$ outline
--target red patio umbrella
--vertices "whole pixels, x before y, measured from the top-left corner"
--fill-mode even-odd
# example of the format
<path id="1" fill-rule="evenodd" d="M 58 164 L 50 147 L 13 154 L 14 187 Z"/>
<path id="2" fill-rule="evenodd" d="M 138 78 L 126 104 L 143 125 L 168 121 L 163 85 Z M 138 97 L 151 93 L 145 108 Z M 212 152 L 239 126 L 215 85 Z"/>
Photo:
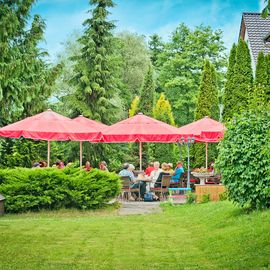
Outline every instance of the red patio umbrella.
<path id="1" fill-rule="evenodd" d="M 180 137 L 179 129 L 175 127 L 165 123 L 139 113 L 132 117 L 119 122 L 111 126 L 104 130 L 103 134 L 104 142 L 114 143 L 131 142 L 139 142 L 140 148 L 140 171 L 142 168 L 142 142 L 150 142 L 173 143 L 178 142 L 181 136 Z"/>
<path id="2" fill-rule="evenodd" d="M 206 116 L 206 117 L 203 118 L 194 122 L 181 127 L 179 130 L 181 135 L 185 140 L 189 137 L 194 137 L 196 143 L 197 142 L 205 142 L 206 146 L 206 167 L 207 169 L 208 159 L 208 142 L 217 142 L 221 139 L 223 138 L 225 130 L 226 130 L 225 126 L 221 123 Z"/>
<path id="3" fill-rule="evenodd" d="M 97 131 L 95 132 L 103 132 L 108 126 L 102 123 L 87 118 L 82 115 L 81 115 L 71 120 L 77 123 L 79 123 L 85 126 L 86 127 L 92 128 L 93 129 Z M 82 166 L 82 141 L 80 141 L 80 166 Z M 99 142 L 101 138 L 98 138 L 97 142 Z M 95 141 L 96 140 L 92 140 L 92 142 L 95 142 Z"/>
<path id="4" fill-rule="evenodd" d="M 44 140 L 48 141 L 48 165 L 49 167 L 50 153 L 50 141 L 56 140 L 59 141 L 72 140 L 77 141 L 81 141 L 85 140 L 89 141 L 101 139 L 101 132 L 98 132 L 94 129 L 85 126 L 79 123 L 74 122 L 70 119 L 52 111 L 50 109 L 46 111 L 31 117 L 28 117 L 22 120 L 6 126 L 0 129 L 0 137 L 17 138 L 23 137 L 32 139 L 37 140 Z"/>

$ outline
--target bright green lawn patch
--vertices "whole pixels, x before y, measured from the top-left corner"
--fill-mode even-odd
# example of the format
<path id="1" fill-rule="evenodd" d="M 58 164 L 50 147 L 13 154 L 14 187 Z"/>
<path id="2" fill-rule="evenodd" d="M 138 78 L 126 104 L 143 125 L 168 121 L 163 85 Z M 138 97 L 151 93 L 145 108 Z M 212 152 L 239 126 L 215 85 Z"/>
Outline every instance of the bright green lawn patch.
<path id="1" fill-rule="evenodd" d="M 55 269 L 59 270 L 64 269 L 134 269 L 138 270 L 143 269 L 193 269 L 239 269 L 243 270 L 252 269 L 270 269 L 270 211 L 254 212 L 249 214 L 227 202 L 190 205 L 174 207 L 165 207 L 164 212 L 160 214 L 140 216 L 118 216 L 114 209 L 92 212 L 67 211 L 36 213 L 17 215 L 8 215 L 0 218 L 0 270 L 13 269 L 28 270 L 35 269 L 42 270 Z"/>

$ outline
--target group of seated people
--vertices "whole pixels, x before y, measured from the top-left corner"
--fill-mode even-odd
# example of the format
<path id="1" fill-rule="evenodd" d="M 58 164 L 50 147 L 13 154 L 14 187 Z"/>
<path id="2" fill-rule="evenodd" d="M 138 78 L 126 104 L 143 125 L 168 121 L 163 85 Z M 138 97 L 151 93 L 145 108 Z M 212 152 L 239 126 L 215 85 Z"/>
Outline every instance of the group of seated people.
<path id="1" fill-rule="evenodd" d="M 156 162 L 149 162 L 147 167 L 143 173 L 143 177 L 145 177 L 151 180 L 149 188 L 154 188 L 161 187 L 162 179 L 163 175 L 170 175 L 171 177 L 171 181 L 170 179 L 171 184 L 177 183 L 180 182 L 181 175 L 184 171 L 183 167 L 183 163 L 179 160 L 176 164 L 175 170 L 173 170 L 173 164 L 171 163 L 162 163 L 161 167 L 160 169 L 160 164 L 157 160 Z M 122 169 L 119 173 L 119 176 L 124 176 L 122 177 L 128 176 L 130 180 L 130 187 L 133 188 L 140 188 L 140 193 L 142 197 L 143 197 L 147 190 L 146 186 L 146 182 L 142 181 L 137 182 L 134 180 L 136 180 L 133 170 L 134 172 L 135 168 L 134 165 L 128 163 L 124 163 Z"/>
<path id="2" fill-rule="evenodd" d="M 65 165 L 64 161 L 58 160 L 52 166 L 52 168 L 63 169 L 67 166 L 72 165 L 72 163 L 67 163 L 67 165 Z M 42 161 L 36 162 L 33 163 L 33 168 L 43 168 L 47 167 L 47 162 L 43 160 Z M 101 161 L 99 164 L 99 169 L 103 171 L 108 171 L 107 164 L 105 161 Z M 86 161 L 85 166 L 83 166 L 83 169 L 86 171 L 91 171 L 92 167 L 89 161 Z"/>

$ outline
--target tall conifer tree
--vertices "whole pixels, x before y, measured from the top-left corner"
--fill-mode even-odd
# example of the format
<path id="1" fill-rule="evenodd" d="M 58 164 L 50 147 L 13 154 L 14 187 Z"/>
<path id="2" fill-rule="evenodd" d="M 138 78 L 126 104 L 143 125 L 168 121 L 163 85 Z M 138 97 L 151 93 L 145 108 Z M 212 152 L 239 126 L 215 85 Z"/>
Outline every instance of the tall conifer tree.
<path id="1" fill-rule="evenodd" d="M 219 116 L 218 93 L 216 79 L 216 72 L 214 66 L 208 61 L 210 60 L 205 60 L 204 68 L 202 73 L 201 80 L 199 88 L 198 99 L 195 114 L 195 120 L 198 120 L 206 116 L 208 116 L 213 119 L 218 120 Z M 204 144 L 196 144 L 194 148 L 194 157 L 196 166 L 203 166 L 205 161 L 205 148 Z M 209 148 L 209 160 L 213 160 L 216 153 L 216 147 L 212 145 Z"/>
<path id="2" fill-rule="evenodd" d="M 237 47 L 234 43 L 233 45 L 230 52 L 228 67 L 227 71 L 226 78 L 225 88 L 223 96 L 223 120 L 226 121 L 230 119 L 232 115 L 231 112 L 231 110 L 233 99 L 234 86 L 233 82 L 234 72 L 234 68 L 236 61 L 236 53 Z"/>
<path id="3" fill-rule="evenodd" d="M 240 38 L 238 44 L 236 54 L 236 62 L 234 67 L 233 82 L 233 90 L 231 104 L 231 117 L 235 113 L 239 113 L 239 112 L 247 110 L 248 108 L 249 97 L 250 97 L 253 91 L 253 73 L 251 63 L 251 59 L 250 52 L 248 46 L 246 42 Z"/>
<path id="4" fill-rule="evenodd" d="M 152 116 L 153 112 L 154 95 L 155 89 L 155 85 L 153 75 L 153 70 L 152 66 L 149 66 L 149 69 L 145 77 L 141 90 L 140 100 L 139 107 L 138 111 L 144 113 L 145 115 Z"/>
<path id="5" fill-rule="evenodd" d="M 113 101 L 117 94 L 117 86 L 113 71 L 113 67 L 111 64 L 110 57 L 113 53 L 112 45 L 113 39 L 112 31 L 115 27 L 114 22 L 108 21 L 109 9 L 115 6 L 112 0 L 90 0 L 90 4 L 96 6 L 91 12 L 91 18 L 86 19 L 83 24 L 85 28 L 82 36 L 79 40 L 82 47 L 80 55 L 73 60 L 76 62 L 75 69 L 76 75 L 73 81 L 77 86 L 76 97 L 74 102 L 75 107 L 74 109 L 77 114 L 83 113 L 86 116 L 100 121 L 107 124 L 110 124 L 115 114 L 113 113 L 117 108 Z"/>

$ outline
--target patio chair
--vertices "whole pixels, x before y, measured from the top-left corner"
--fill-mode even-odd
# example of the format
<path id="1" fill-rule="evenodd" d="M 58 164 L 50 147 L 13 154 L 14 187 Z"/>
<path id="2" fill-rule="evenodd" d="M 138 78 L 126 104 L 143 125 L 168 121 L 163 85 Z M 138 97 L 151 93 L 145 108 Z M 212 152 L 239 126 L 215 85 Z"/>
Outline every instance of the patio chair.
<path id="1" fill-rule="evenodd" d="M 162 178 L 161 182 L 161 186 L 159 187 L 150 188 L 150 191 L 155 193 L 159 193 L 160 194 L 160 198 L 163 199 L 165 198 L 163 197 L 167 197 L 168 193 L 168 189 L 170 185 L 171 176 L 169 175 L 163 175 Z"/>
<path id="2" fill-rule="evenodd" d="M 170 187 L 173 188 L 182 188 L 186 186 L 187 178 L 187 172 L 183 172 L 180 177 L 180 178 L 179 182 L 174 183 L 170 183 Z"/>
<path id="3" fill-rule="evenodd" d="M 121 176 L 122 186 L 121 198 L 124 199 L 126 194 L 127 201 L 129 201 L 132 192 L 138 192 L 140 198 L 140 189 L 138 188 L 132 188 L 131 185 L 130 177 L 128 176 Z"/>

